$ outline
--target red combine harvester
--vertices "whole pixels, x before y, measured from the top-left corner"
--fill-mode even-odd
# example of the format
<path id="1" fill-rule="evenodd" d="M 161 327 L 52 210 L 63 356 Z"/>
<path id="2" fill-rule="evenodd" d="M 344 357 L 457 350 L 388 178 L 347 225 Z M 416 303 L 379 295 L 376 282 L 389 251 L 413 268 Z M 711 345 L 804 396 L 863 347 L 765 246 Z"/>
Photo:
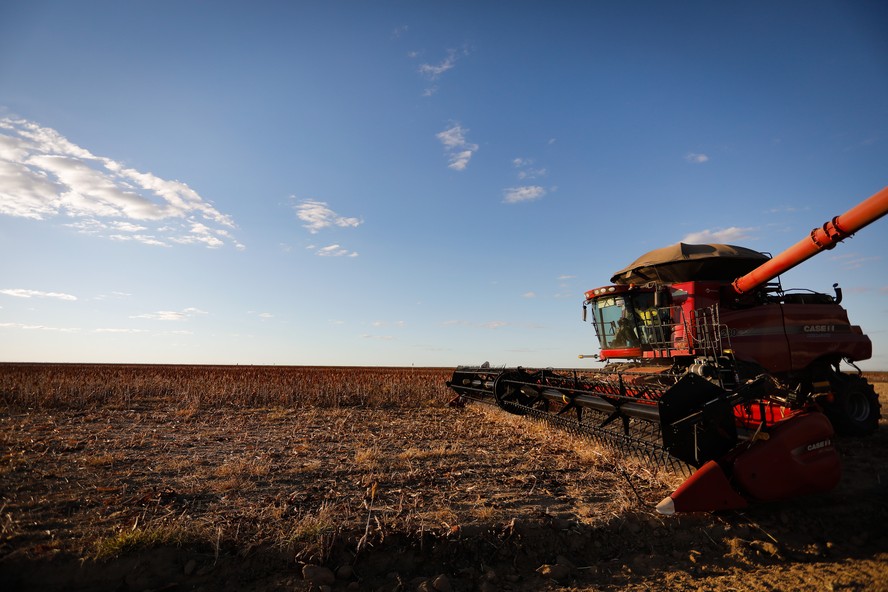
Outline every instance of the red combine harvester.
<path id="1" fill-rule="evenodd" d="M 611 277 L 612 284 L 585 292 L 584 321 L 590 316 L 598 338 L 604 368 L 588 370 L 458 367 L 447 385 L 463 398 L 492 401 L 510 413 L 537 417 L 673 469 L 694 473 L 656 508 L 663 514 L 743 508 L 751 502 L 773 501 L 832 489 L 840 481 L 840 462 L 833 435 L 864 436 L 876 430 L 881 411 L 876 392 L 858 372 L 848 374 L 839 366 L 871 358 L 871 340 L 848 319 L 837 284 L 834 295 L 783 289 L 777 277 L 821 251 L 826 250 L 888 213 L 888 186 L 773 258 L 747 248 L 716 244 L 694 245 L 681 243 L 646 254 Z"/>

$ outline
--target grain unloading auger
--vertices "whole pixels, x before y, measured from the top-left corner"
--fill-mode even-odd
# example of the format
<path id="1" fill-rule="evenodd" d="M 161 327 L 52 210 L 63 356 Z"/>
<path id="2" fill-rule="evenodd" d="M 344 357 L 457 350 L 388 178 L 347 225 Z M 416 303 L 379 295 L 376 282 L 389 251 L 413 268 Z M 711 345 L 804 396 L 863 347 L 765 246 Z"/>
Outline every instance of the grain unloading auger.
<path id="1" fill-rule="evenodd" d="M 841 475 L 839 456 L 833 441 L 835 433 L 863 437 L 876 429 L 881 412 L 876 392 L 858 372 L 846 373 L 839 366 L 871 358 L 871 340 L 848 319 L 837 284 L 834 295 L 783 289 L 777 277 L 821 251 L 826 250 L 888 213 L 888 186 L 860 204 L 811 231 L 810 235 L 775 257 L 737 246 L 678 244 L 648 253 L 611 277 L 612 284 L 586 292 L 582 317 L 590 317 L 598 338 L 603 368 L 584 370 L 472 367 L 458 367 L 447 385 L 463 398 L 492 401 L 511 413 L 538 417 L 664 466 L 684 471 L 691 476 L 656 508 L 662 513 L 738 509 L 752 502 L 773 501 L 832 489 Z"/>

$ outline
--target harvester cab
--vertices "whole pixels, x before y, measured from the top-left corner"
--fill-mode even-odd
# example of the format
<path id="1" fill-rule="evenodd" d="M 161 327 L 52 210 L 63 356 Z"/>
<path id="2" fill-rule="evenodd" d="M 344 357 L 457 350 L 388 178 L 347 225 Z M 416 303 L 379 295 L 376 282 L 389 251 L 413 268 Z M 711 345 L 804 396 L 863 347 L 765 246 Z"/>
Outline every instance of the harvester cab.
<path id="1" fill-rule="evenodd" d="M 809 291 L 785 293 L 778 276 L 888 214 L 888 187 L 812 232 L 776 257 L 741 247 L 717 244 L 697 245 L 680 243 L 647 253 L 611 277 L 611 284 L 585 292 L 582 316 L 594 326 L 604 367 L 592 370 L 458 367 L 448 385 L 461 397 L 494 402 L 508 412 L 536 417 L 661 465 L 691 474 L 684 484 L 656 508 L 663 513 L 741 508 L 751 502 L 773 501 L 832 489 L 840 478 L 840 463 L 834 435 L 866 436 L 877 428 L 880 416 L 878 396 L 859 371 L 847 374 L 841 366 L 870 358 L 873 346 L 860 327 L 851 324 L 837 288 L 834 296 Z"/>
<path id="2" fill-rule="evenodd" d="M 678 286 L 671 288 L 658 285 L 637 286 L 631 284 L 607 286 L 585 292 L 586 299 L 583 304 L 583 319 L 587 320 L 591 309 L 591 321 L 597 336 L 600 350 L 599 359 L 603 361 L 626 359 L 671 361 L 675 358 L 688 357 L 701 354 L 699 346 L 713 346 L 710 340 L 698 340 L 689 319 L 694 318 L 698 324 L 707 321 L 707 310 L 695 308 L 697 300 L 693 294 L 695 286 Z"/>

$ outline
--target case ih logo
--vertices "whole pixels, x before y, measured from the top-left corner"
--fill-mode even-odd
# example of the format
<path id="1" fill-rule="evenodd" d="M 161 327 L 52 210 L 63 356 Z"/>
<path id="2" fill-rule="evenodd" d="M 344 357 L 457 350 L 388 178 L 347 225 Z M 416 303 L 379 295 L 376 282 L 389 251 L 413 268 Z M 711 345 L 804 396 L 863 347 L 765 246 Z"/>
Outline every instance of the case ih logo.
<path id="1" fill-rule="evenodd" d="M 806 333 L 819 333 L 836 332 L 836 325 L 805 325 L 802 330 Z"/>
<path id="2" fill-rule="evenodd" d="M 811 452 L 831 445 L 831 440 L 827 439 L 822 441 L 811 444 L 807 446 L 806 451 Z"/>

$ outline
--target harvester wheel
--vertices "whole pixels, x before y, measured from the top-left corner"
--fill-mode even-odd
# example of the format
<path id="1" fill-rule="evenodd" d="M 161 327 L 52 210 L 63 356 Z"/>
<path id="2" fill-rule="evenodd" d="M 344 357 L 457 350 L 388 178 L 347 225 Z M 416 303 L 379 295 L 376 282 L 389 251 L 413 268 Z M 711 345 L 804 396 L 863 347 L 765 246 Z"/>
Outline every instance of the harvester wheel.
<path id="1" fill-rule="evenodd" d="M 525 415 L 529 408 L 545 410 L 548 406 L 548 401 L 540 397 L 534 388 L 514 383 L 509 381 L 528 381 L 529 375 L 520 372 L 501 374 L 496 380 L 493 387 L 495 399 L 499 407 L 508 412 L 518 415 Z"/>
<path id="2" fill-rule="evenodd" d="M 839 385 L 834 394 L 834 401 L 825 407 L 825 411 L 839 435 L 848 436 L 864 436 L 874 432 L 877 428 L 880 415 L 880 405 L 877 394 L 872 386 L 864 378 L 857 376 L 852 376 Z"/>

